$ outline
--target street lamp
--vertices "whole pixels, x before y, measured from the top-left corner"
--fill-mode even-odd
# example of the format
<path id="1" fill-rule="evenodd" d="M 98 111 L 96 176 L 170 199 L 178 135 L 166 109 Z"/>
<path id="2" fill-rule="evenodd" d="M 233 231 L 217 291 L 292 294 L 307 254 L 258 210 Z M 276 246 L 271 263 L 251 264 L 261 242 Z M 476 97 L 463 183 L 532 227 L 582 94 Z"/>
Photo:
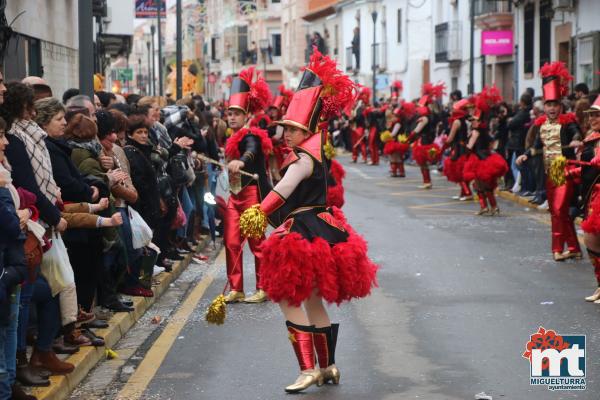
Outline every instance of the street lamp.
<path id="1" fill-rule="evenodd" d="M 269 40 L 267 39 L 263 39 L 259 40 L 259 45 L 263 61 L 263 68 L 265 81 L 267 79 L 266 76 L 267 76 L 266 69 L 266 62 L 267 54 L 269 46 Z"/>
<path id="2" fill-rule="evenodd" d="M 373 104 L 375 104 L 376 98 L 376 72 L 377 68 L 376 57 L 376 23 L 378 15 L 377 6 L 377 1 L 372 1 L 369 6 L 373 22 L 373 31 L 372 54 L 372 98 Z"/>

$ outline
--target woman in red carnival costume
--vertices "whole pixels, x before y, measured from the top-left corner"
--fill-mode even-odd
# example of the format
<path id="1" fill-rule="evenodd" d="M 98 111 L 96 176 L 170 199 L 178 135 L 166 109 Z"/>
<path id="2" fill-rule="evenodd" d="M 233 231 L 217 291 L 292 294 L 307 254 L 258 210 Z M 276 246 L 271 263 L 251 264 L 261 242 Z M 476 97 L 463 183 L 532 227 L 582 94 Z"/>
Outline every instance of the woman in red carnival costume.
<path id="1" fill-rule="evenodd" d="M 390 173 L 392 177 L 405 177 L 404 160 L 404 156 L 410 147 L 406 136 L 401 133 L 402 125 L 402 107 L 400 106 L 393 110 L 394 118 L 389 132 L 389 136 L 382 134 L 382 141 L 385 143 L 383 153 L 389 157 L 390 161 Z"/>
<path id="2" fill-rule="evenodd" d="M 365 112 L 366 107 L 370 102 L 371 90 L 366 87 L 362 87 L 360 90 L 357 103 L 353 113 L 354 128 L 351 135 L 352 143 L 352 162 L 357 163 L 359 149 L 361 154 L 363 162 L 367 163 L 366 132 L 367 120 Z"/>
<path id="3" fill-rule="evenodd" d="M 439 146 L 434 143 L 435 135 L 435 128 L 432 114 L 429 105 L 442 97 L 445 87 L 443 83 L 436 85 L 428 83 L 423 85 L 422 92 L 422 96 L 418 103 L 417 110 L 418 117 L 416 125 L 409 136 L 409 141 L 414 142 L 412 148 L 412 154 L 413 158 L 420 168 L 423 179 L 423 185 L 418 188 L 423 189 L 431 189 L 432 185 L 429 168 L 430 165 L 438 162 L 441 156 L 441 150 Z"/>
<path id="4" fill-rule="evenodd" d="M 475 97 L 474 103 L 476 107 L 471 118 L 471 128 L 466 148 L 470 153 L 464 165 L 463 178 L 468 181 L 474 180 L 474 186 L 477 192 L 481 209 L 475 215 L 499 215 L 500 211 L 494 193 L 498 179 L 506 174 L 509 168 L 503 157 L 491 150 L 492 139 L 488 131 L 489 112 L 492 106 L 498 104 L 502 99 L 495 87 L 485 89 Z"/>
<path id="5" fill-rule="evenodd" d="M 246 124 L 253 113 L 262 112 L 269 103 L 271 94 L 265 80 L 258 75 L 254 81 L 254 67 L 240 72 L 239 77 L 235 78 L 232 83 L 227 117 L 229 126 L 235 132 L 226 140 L 225 155 L 228 162 L 230 189 L 231 194 L 228 200 L 224 216 L 224 241 L 226 253 L 227 274 L 230 287 L 230 291 L 225 298 L 228 303 L 247 301 L 253 303 L 264 302 L 266 298 L 261 283 L 261 252 L 260 245 L 264 238 L 254 238 L 248 241 L 251 250 L 255 257 L 256 291 L 250 298 L 245 298 L 243 280 L 243 242 L 240 232 L 239 219 L 242 212 L 255 203 L 261 201 L 271 188 L 266 171 L 266 162 L 273 146 L 266 131 L 256 127 L 247 128 Z M 258 181 L 240 173 L 240 169 L 258 175 Z"/>
<path id="6" fill-rule="evenodd" d="M 323 302 L 338 303 L 367 296 L 376 282 L 377 266 L 367 258 L 367 243 L 350 226 L 340 210 L 326 208 L 327 168 L 323 152 L 324 132 L 317 130 L 319 118 L 326 120 L 340 112 L 348 102 L 353 101 L 354 83 L 337 69 L 334 61 L 314 49 L 312 56 L 286 114 L 280 122 L 285 128 L 285 140 L 293 150 L 287 157 L 282 169 L 283 178 L 262 202 L 244 213 L 240 222 L 246 229 L 246 234 L 260 236 L 266 228 L 267 219 L 276 229 L 263 245 L 263 282 L 270 299 L 279 304 L 285 317 L 289 338 L 298 360 L 301 372 L 296 382 L 284 388 L 288 392 L 299 392 L 315 384 L 319 386 L 328 381 L 338 384 L 341 372 L 335 365 L 335 352 L 339 325 L 331 323 Z M 319 368 L 315 364 L 315 355 Z"/>
<path id="7" fill-rule="evenodd" d="M 470 111 L 474 106 L 469 99 L 461 99 L 455 103 L 449 120 L 450 132 L 443 148 L 450 147 L 450 154 L 444 161 L 443 171 L 449 182 L 457 183 L 460 187 L 460 194 L 454 198 L 464 202 L 473 198 L 470 186 L 470 181 L 465 180 L 463 174 L 464 166 L 468 156 L 467 148 L 468 136 L 469 131 L 467 121 Z"/>
<path id="8" fill-rule="evenodd" d="M 575 191 L 574 183 L 570 180 L 557 181 L 555 171 L 560 170 L 560 166 L 565 160 L 573 160 L 577 157 L 575 150 L 581 146 L 582 135 L 574 113 L 562 113 L 562 98 L 568 94 L 569 88 L 569 82 L 573 79 L 564 63 L 560 62 L 545 63 L 539 71 L 542 77 L 545 115 L 535 120 L 528 133 L 526 143 L 532 143 L 540 142 L 543 147 L 543 161 L 547 178 L 546 183 L 546 190 L 551 218 L 551 246 L 554 260 L 559 262 L 571 258 L 580 259 L 582 255 L 573 220 L 569 212 L 570 205 Z M 535 149 L 534 145 L 516 159 L 517 165 L 525 162 Z M 567 250 L 563 251 L 566 244 Z"/>

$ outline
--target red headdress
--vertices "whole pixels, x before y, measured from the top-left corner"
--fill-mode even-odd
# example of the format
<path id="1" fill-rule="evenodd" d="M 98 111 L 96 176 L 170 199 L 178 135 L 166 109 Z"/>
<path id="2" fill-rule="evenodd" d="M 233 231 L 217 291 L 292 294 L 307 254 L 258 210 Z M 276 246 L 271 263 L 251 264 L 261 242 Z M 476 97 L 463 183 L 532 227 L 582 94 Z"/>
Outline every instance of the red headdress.
<path id="1" fill-rule="evenodd" d="M 346 75 L 338 69 L 335 61 L 319 52 L 314 46 L 313 51 L 309 64 L 304 70 L 299 86 L 291 101 L 286 113 L 280 124 L 294 126 L 315 134 L 319 120 L 327 120 L 332 117 L 340 115 L 342 111 L 356 100 L 356 84 Z"/>
<path id="2" fill-rule="evenodd" d="M 542 79 L 544 101 L 559 101 L 569 93 L 569 83 L 574 79 L 563 62 L 557 61 L 550 63 L 545 63 L 542 67 L 539 72 Z"/>
<path id="3" fill-rule="evenodd" d="M 358 100 L 362 100 L 364 104 L 370 104 L 371 94 L 371 89 L 368 87 L 364 86 L 360 86 L 358 97 Z"/>
<path id="4" fill-rule="evenodd" d="M 403 89 L 403 85 L 402 81 L 398 80 L 395 80 L 392 84 L 390 88 L 391 90 L 391 97 L 394 98 L 398 98 L 400 94 L 400 93 Z"/>
<path id="5" fill-rule="evenodd" d="M 269 105 L 272 96 L 268 85 L 259 72 L 256 73 L 256 81 L 253 80 L 255 69 L 253 66 L 241 71 L 238 77 L 233 80 L 231 87 L 231 92 L 229 100 L 229 108 L 233 108 L 241 110 L 246 113 L 254 113 L 258 111 L 263 110 Z"/>
<path id="6" fill-rule="evenodd" d="M 492 107 L 496 106 L 503 100 L 497 87 L 494 85 L 490 87 L 485 86 L 483 90 L 479 93 L 474 96 L 473 102 L 475 106 L 475 110 L 473 113 L 473 118 L 479 120 L 483 124 L 487 121 L 482 121 L 488 114 Z"/>
<path id="7" fill-rule="evenodd" d="M 417 112 L 417 108 L 414 102 L 407 102 L 409 101 L 402 103 L 401 110 L 402 114 L 405 118 L 409 119 L 413 117 L 416 113 Z"/>
<path id="8" fill-rule="evenodd" d="M 422 87 L 422 96 L 418 103 L 418 105 L 422 107 L 426 106 L 432 102 L 441 98 L 445 93 L 445 84 L 442 82 L 435 85 L 430 83 L 425 83 Z"/>

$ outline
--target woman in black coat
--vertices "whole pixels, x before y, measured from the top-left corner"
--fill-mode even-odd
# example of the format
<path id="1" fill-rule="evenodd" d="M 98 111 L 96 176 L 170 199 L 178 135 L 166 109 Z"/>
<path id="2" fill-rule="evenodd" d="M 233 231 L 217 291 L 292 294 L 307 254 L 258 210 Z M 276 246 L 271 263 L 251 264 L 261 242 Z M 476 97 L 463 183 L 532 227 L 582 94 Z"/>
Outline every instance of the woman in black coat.
<path id="1" fill-rule="evenodd" d="M 124 149 L 126 155 L 129 161 L 132 181 L 134 186 L 138 192 L 138 201 L 132 205 L 154 232 L 159 227 L 161 218 L 160 197 L 157 182 L 156 172 L 151 161 L 152 146 L 148 141 L 148 128 L 143 116 L 134 115 L 129 118 L 129 124 L 127 136 L 127 143 Z"/>

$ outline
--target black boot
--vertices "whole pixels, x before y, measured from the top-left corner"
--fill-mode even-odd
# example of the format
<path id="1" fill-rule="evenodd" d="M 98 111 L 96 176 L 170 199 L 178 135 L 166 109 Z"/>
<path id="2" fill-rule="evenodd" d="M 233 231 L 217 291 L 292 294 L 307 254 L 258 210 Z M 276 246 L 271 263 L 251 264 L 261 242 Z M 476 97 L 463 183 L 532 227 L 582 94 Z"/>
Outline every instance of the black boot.
<path id="1" fill-rule="evenodd" d="M 317 359 L 325 382 L 331 381 L 335 384 L 338 384 L 340 379 L 340 371 L 335 365 L 335 350 L 336 348 L 339 324 L 332 324 L 331 326 L 319 328 L 315 328 L 314 333 L 314 342 L 317 355 Z"/>
<path id="2" fill-rule="evenodd" d="M 48 380 L 49 374 L 45 373 L 43 376 L 41 375 L 42 371 L 38 369 L 33 367 L 28 363 L 27 358 L 26 352 L 22 351 L 17 351 L 16 355 L 17 359 L 16 378 L 18 382 L 25 386 L 33 386 L 37 387 L 50 385 L 50 381 Z"/>

